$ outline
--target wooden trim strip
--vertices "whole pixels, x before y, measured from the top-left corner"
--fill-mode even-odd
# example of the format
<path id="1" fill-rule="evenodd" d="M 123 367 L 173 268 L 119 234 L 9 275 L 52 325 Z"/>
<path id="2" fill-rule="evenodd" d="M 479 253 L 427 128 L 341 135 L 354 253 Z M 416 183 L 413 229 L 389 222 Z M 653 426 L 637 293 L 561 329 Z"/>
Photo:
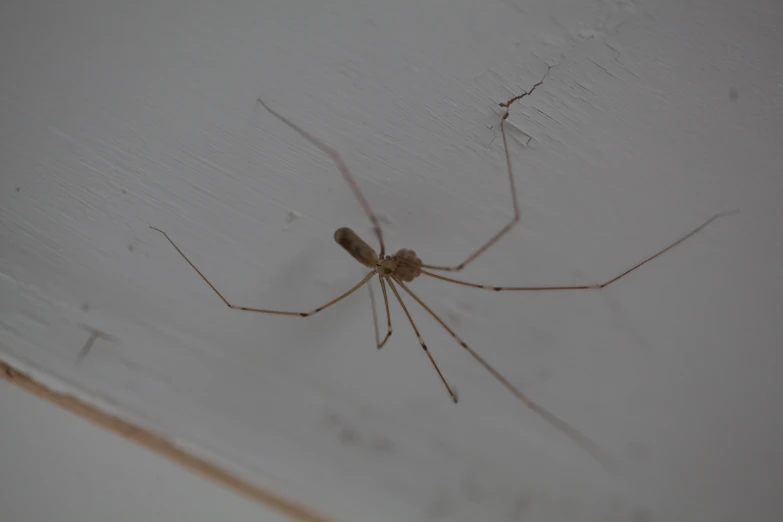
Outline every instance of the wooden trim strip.
<path id="1" fill-rule="evenodd" d="M 238 493 L 243 496 L 285 515 L 297 522 L 332 522 L 331 520 L 299 504 L 261 487 L 202 458 L 188 452 L 163 436 L 138 426 L 107 412 L 72 395 L 53 390 L 0 359 L 0 377 L 37 397 L 44 399 L 81 418 L 148 449 Z"/>

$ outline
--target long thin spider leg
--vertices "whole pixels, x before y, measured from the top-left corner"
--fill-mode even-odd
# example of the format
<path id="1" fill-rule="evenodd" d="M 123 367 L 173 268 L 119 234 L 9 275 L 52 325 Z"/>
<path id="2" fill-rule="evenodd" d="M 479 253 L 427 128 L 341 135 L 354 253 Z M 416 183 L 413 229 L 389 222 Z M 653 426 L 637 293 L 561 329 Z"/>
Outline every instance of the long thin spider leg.
<path id="1" fill-rule="evenodd" d="M 316 147 L 329 156 L 338 168 L 353 192 L 365 212 L 370 220 L 380 245 L 380 256 L 382 259 L 385 254 L 385 247 L 379 220 L 370 207 L 368 203 L 342 157 L 336 150 L 318 139 L 313 135 L 277 112 L 271 108 L 259 97 L 257 100 L 266 110 L 286 124 Z"/>
<path id="2" fill-rule="evenodd" d="M 451 388 L 443 375 L 431 353 L 429 351 L 421 335 L 401 297 L 391 279 L 388 280 L 389 284 L 399 303 L 403 309 L 419 341 L 422 348 L 427 355 L 441 380 L 451 397 L 454 403 L 458 403 L 458 398 L 455 392 Z M 397 281 L 401 286 L 403 284 L 397 280 Z"/>
<path id="3" fill-rule="evenodd" d="M 542 85 L 552 68 L 552 65 L 547 65 L 547 70 L 542 79 L 529 90 L 520 95 L 516 96 L 505 102 L 498 104 L 507 109 L 501 120 L 500 127 L 506 162 L 514 213 L 512 220 L 480 247 L 463 261 L 457 265 L 451 266 L 429 265 L 423 264 L 422 267 L 435 270 L 448 271 L 460 271 L 468 264 L 478 257 L 512 229 L 520 221 L 520 211 L 508 146 L 506 133 L 504 124 L 509 116 L 509 108 L 512 103 L 533 93 L 538 86 Z"/>
<path id="4" fill-rule="evenodd" d="M 507 142 L 507 138 L 504 126 L 508 111 L 501 120 L 500 128 L 501 132 L 507 166 L 507 172 L 510 185 L 510 189 L 513 205 L 514 215 L 511 221 L 485 243 L 458 265 L 452 266 L 427 265 L 422 263 L 421 267 L 444 271 L 460 271 L 468 264 L 473 261 L 512 229 L 520 221 L 520 212 L 517 195 Z"/>
<path id="5" fill-rule="evenodd" d="M 377 348 L 381 349 L 385 344 L 391 335 L 392 331 L 391 321 L 389 307 L 385 285 L 383 278 L 379 278 L 385 306 L 387 321 L 387 332 L 382 341 L 380 338 L 374 293 L 372 289 L 372 282 L 367 283 L 370 294 L 371 303 L 376 343 Z"/>
<path id="6" fill-rule="evenodd" d="M 487 370 L 508 390 L 530 409 L 537 413 L 548 422 L 575 442 L 597 460 L 608 467 L 612 467 L 613 459 L 607 454 L 593 441 L 566 422 L 553 414 L 529 398 L 514 386 L 498 371 L 469 346 L 427 305 L 401 281 L 398 278 L 394 280 L 447 331 L 467 352 Z"/>
<path id="7" fill-rule="evenodd" d="M 555 286 L 518 287 L 502 286 L 496 286 L 472 283 L 451 278 L 439 275 L 425 270 L 421 270 L 421 274 L 431 277 L 453 283 L 476 288 L 495 291 L 540 291 L 563 290 L 576 290 L 599 289 L 604 288 L 617 281 L 654 259 L 662 255 L 696 234 L 718 218 L 739 212 L 737 209 L 716 214 L 700 225 L 663 249 L 645 259 L 631 268 L 610 279 L 603 283 L 587 285 Z M 401 262 L 409 263 L 407 260 L 401 259 Z"/>
<path id="8" fill-rule="evenodd" d="M 325 304 L 309 312 L 302 312 L 284 311 L 268 309 L 253 308 L 235 305 L 229 302 L 182 251 L 166 233 L 160 229 L 150 226 L 150 228 L 159 232 L 171 243 L 178 252 L 217 295 L 230 309 L 270 314 L 295 316 L 308 317 L 329 307 L 353 293 L 370 280 L 376 273 L 375 271 L 370 272 L 356 285 L 351 289 Z"/>
<path id="9" fill-rule="evenodd" d="M 373 323 L 375 337 L 376 341 L 376 345 L 380 345 L 380 337 L 377 317 L 377 313 L 374 294 L 371 281 L 367 285 L 369 293 Z"/>

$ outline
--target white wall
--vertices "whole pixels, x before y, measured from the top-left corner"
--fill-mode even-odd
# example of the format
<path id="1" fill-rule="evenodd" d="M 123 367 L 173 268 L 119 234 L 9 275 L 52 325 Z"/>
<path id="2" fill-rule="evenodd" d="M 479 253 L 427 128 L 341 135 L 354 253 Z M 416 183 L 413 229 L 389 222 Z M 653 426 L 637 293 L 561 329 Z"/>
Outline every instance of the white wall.
<path id="1" fill-rule="evenodd" d="M 783 427 L 780 341 L 782 305 L 781 179 L 783 8 L 779 2 L 581 1 L 409 1 L 127 2 L 68 1 L 6 4 L 0 28 L 2 138 L 0 144 L 0 358 L 52 376 L 68 389 L 99 399 L 254 478 L 255 482 L 337 520 L 602 520 L 779 520 Z M 234 303 L 305 311 L 344 291 L 362 276 L 361 268 L 332 242 L 333 229 L 347 224 L 370 238 L 367 218 L 330 160 L 255 104 L 257 96 L 342 152 L 384 225 L 390 248 L 412 247 L 429 263 L 457 262 L 502 226 L 511 215 L 497 104 L 540 82 L 548 64 L 556 65 L 533 95 L 512 106 L 510 148 L 520 194 L 522 224 L 460 275 L 478 282 L 518 285 L 592 283 L 610 278 L 722 210 L 741 209 L 617 284 L 597 292 L 498 294 L 427 280 L 414 283 L 421 296 L 514 384 L 589 435 L 622 463 L 613 474 L 522 405 L 411 302 L 423 335 L 462 401 L 452 405 L 398 307 L 391 305 L 395 334 L 382 352 L 375 351 L 366 291 L 310 319 L 229 311 L 150 224 L 165 229 Z M 82 360 L 78 353 L 95 331 L 102 335 Z"/>

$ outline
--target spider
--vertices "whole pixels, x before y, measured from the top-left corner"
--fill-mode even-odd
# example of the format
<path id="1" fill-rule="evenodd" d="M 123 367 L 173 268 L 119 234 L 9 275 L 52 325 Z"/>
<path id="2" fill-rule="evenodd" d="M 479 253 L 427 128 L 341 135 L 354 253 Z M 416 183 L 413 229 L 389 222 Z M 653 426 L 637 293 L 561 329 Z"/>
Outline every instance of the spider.
<path id="1" fill-rule="evenodd" d="M 595 443 L 576 429 L 529 398 L 472 348 L 407 286 L 418 277 L 425 276 L 460 285 L 491 291 L 539 291 L 598 290 L 606 287 L 668 251 L 700 231 L 717 219 L 736 211 L 723 212 L 714 215 L 697 227 L 663 249 L 616 276 L 602 283 L 585 285 L 519 287 L 479 284 L 448 277 L 435 272 L 458 272 L 475 260 L 515 226 L 521 218 L 504 126 L 509 115 L 508 106 L 522 96 L 518 96 L 499 106 L 507 108 L 500 124 L 514 213 L 510 222 L 461 262 L 455 265 L 436 265 L 423 263 L 413 250 L 401 249 L 391 255 L 387 254 L 379 219 L 371 208 L 342 157 L 337 151 L 270 107 L 260 97 L 256 102 L 332 159 L 369 219 L 379 244 L 378 253 L 354 231 L 346 227 L 339 228 L 334 234 L 335 241 L 369 271 L 356 285 L 332 300 L 310 311 L 303 312 L 245 307 L 233 304 L 218 290 L 162 229 L 149 226 L 164 236 L 195 271 L 228 307 L 235 310 L 290 316 L 309 317 L 328 308 L 344 299 L 378 276 L 382 292 L 387 322 L 387 334 L 380 340 L 374 298 L 372 302 L 377 349 L 382 349 L 392 334 L 387 285 L 400 305 L 430 362 L 454 403 L 458 402 L 458 397 L 444 376 L 419 331 L 397 287 L 415 301 L 453 337 L 455 341 L 520 401 L 570 438 L 599 461 L 605 463 L 609 460 Z"/>

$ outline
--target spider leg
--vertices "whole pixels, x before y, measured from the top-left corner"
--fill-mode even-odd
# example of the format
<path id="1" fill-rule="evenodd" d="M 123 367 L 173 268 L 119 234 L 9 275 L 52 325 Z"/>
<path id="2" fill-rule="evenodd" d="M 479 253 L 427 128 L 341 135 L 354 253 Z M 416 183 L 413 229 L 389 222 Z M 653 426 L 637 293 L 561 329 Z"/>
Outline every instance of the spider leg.
<path id="1" fill-rule="evenodd" d="M 372 283 L 368 281 L 368 287 L 370 295 L 376 343 L 378 349 L 382 348 L 390 337 L 392 333 L 391 321 L 389 307 L 385 283 L 383 277 L 379 278 L 383 296 L 387 320 L 387 332 L 385 336 L 382 340 L 380 338 L 374 294 L 372 287 Z"/>
<path id="2" fill-rule="evenodd" d="M 467 352 L 499 381 L 502 385 L 522 402 L 526 406 L 538 414 L 549 423 L 567 436 L 597 460 L 608 467 L 613 467 L 613 459 L 607 454 L 593 441 L 566 422 L 553 414 L 529 398 L 513 385 L 497 370 L 475 351 L 450 328 L 440 317 L 400 280 L 396 279 L 397 283 L 445 329 Z"/>
<path id="3" fill-rule="evenodd" d="M 452 266 L 432 265 L 422 265 L 423 268 L 428 268 L 434 270 L 457 272 L 462 270 L 468 264 L 477 258 L 499 240 L 503 236 L 509 232 L 520 221 L 520 212 L 514 177 L 509 154 L 505 124 L 509 114 L 509 109 L 511 104 L 533 93 L 533 91 L 543 83 L 553 66 L 548 64 L 547 70 L 542 79 L 529 90 L 520 95 L 516 96 L 505 102 L 498 104 L 506 110 L 501 119 L 500 127 L 503 144 L 512 201 L 514 211 L 514 215 L 509 223 L 460 263 Z"/>
<path id="4" fill-rule="evenodd" d="M 341 155 L 333 148 L 318 139 L 313 135 L 277 112 L 271 108 L 259 97 L 257 100 L 264 108 L 274 116 L 286 124 L 301 136 L 330 157 L 337 167 L 350 187 L 372 224 L 374 232 L 378 239 L 380 246 L 380 257 L 382 258 L 385 254 L 385 247 L 379 220 L 375 213 L 372 210 Z"/>
<path id="5" fill-rule="evenodd" d="M 649 262 L 667 252 L 699 232 L 719 218 L 737 213 L 738 209 L 715 214 L 703 223 L 661 250 L 638 263 L 632 267 L 602 283 L 584 285 L 552 286 L 527 286 L 523 287 L 501 286 L 497 286 L 473 283 L 447 277 L 424 270 L 421 270 L 421 274 L 445 281 L 465 286 L 494 291 L 537 291 L 602 289 L 619 280 Z M 400 261 L 407 262 L 405 259 Z M 429 265 L 420 265 L 426 267 Z"/>
<path id="6" fill-rule="evenodd" d="M 402 299 L 391 279 L 389 279 L 388 283 L 405 313 L 419 341 L 422 348 L 429 358 L 432 364 L 454 403 L 458 403 L 458 398 L 456 394 L 449 385 L 438 366 L 434 358 L 428 349 L 416 325 Z M 402 286 L 402 282 L 396 281 Z"/>
<path id="7" fill-rule="evenodd" d="M 461 270 L 468 264 L 473 261 L 511 230 L 520 221 L 520 213 L 513 172 L 511 165 L 506 133 L 504 124 L 508 115 L 507 111 L 501 120 L 500 127 L 507 166 L 507 172 L 510 185 L 510 189 L 513 205 L 514 215 L 510 222 L 503 227 L 500 231 L 495 234 L 486 242 L 459 264 L 452 266 L 430 265 L 422 264 L 422 268 L 428 268 L 433 270 L 448 271 L 456 272 Z"/>
<path id="8" fill-rule="evenodd" d="M 230 309 L 270 314 L 308 317 L 325 309 L 340 301 L 353 293 L 370 280 L 376 273 L 375 271 L 369 272 L 359 283 L 343 294 L 321 306 L 308 312 L 280 311 L 282 310 L 253 308 L 235 305 L 229 302 L 183 252 L 165 232 L 157 228 L 151 226 L 149 227 L 163 234 L 179 253 L 197 273 Z"/>

